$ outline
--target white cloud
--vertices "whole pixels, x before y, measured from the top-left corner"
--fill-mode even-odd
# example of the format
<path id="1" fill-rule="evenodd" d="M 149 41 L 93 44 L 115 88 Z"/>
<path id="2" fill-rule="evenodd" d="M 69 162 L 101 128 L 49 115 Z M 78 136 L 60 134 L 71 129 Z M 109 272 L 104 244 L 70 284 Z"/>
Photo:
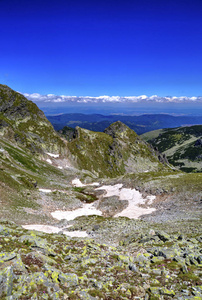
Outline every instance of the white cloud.
<path id="1" fill-rule="evenodd" d="M 166 103 L 172 102 L 177 103 L 192 102 L 202 102 L 202 97 L 194 97 L 196 96 L 190 97 L 184 96 L 178 97 L 174 96 L 170 97 L 161 97 L 157 95 L 148 96 L 144 95 L 136 96 L 127 96 L 123 97 L 117 96 L 109 96 L 105 95 L 96 97 L 88 96 L 82 96 L 78 97 L 76 96 L 60 95 L 56 95 L 52 94 L 42 95 L 38 93 L 31 93 L 33 94 L 24 93 L 23 95 L 28 99 L 33 101 L 34 102 L 47 102 L 60 103 L 64 102 L 87 103 L 122 103 L 126 102 L 129 103 L 146 102 L 148 101 Z"/>

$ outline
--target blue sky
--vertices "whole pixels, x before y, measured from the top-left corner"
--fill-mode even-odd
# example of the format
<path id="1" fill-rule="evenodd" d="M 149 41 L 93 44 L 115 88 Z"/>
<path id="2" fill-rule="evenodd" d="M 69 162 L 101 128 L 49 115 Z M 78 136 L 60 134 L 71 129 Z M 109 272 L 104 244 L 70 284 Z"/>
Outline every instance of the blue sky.
<path id="1" fill-rule="evenodd" d="M 68 1 L 63 0 L 51 1 L 0 0 L 0 83 L 6 84 L 12 88 L 23 93 L 32 93 L 64 95 L 89 96 L 110 95 L 129 96 L 145 94 L 149 96 L 156 94 L 160 96 L 202 96 L 202 0 L 170 0 L 96 1 Z"/>

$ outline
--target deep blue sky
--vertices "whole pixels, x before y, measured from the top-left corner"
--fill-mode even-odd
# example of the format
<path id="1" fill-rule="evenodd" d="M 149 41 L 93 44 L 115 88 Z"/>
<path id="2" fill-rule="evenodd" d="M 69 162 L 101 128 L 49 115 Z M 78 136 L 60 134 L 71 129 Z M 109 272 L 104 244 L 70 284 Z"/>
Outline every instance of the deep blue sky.
<path id="1" fill-rule="evenodd" d="M 154 94 L 161 96 L 169 95 L 174 96 L 202 96 L 202 0 L 166 0 L 100 1 L 79 1 L 57 0 L 57 1 L 0 0 L 0 83 L 6 84 L 20 92 L 48 94 L 48 93 L 83 96 L 116 95 L 124 96 L 145 94 L 150 96 Z"/>

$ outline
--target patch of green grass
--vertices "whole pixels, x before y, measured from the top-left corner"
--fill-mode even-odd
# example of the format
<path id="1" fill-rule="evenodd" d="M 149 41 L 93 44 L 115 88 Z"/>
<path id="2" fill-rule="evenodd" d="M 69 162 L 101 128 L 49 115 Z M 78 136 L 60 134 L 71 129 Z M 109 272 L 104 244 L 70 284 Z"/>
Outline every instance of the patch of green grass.
<path id="1" fill-rule="evenodd" d="M 22 164 L 24 167 L 33 172 L 36 172 L 36 167 L 31 158 L 31 157 L 23 153 L 22 155 L 18 150 L 14 149 L 11 147 L 5 147 L 5 150 L 11 155 L 14 160 Z"/>
<path id="2" fill-rule="evenodd" d="M 73 190 L 77 192 L 82 193 L 85 189 L 86 188 L 80 187 L 73 187 Z"/>
<path id="3" fill-rule="evenodd" d="M 185 273 L 180 273 L 178 276 L 181 280 L 186 281 L 190 281 L 195 284 L 200 285 L 202 284 L 202 281 L 200 277 L 196 275 L 192 272 L 188 271 L 190 272 L 183 274 Z"/>

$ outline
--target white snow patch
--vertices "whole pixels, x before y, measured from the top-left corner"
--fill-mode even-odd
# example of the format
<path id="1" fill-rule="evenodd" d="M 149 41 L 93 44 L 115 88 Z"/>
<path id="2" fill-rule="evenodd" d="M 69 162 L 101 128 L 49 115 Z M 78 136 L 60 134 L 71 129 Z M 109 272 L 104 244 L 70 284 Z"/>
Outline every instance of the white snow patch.
<path id="1" fill-rule="evenodd" d="M 129 203 L 128 207 L 121 212 L 115 215 L 114 217 L 125 216 L 129 218 L 136 219 L 142 215 L 151 213 L 157 209 L 153 208 L 144 208 L 139 206 L 147 203 L 147 206 L 151 204 L 155 198 L 155 196 L 150 196 L 143 198 L 142 194 L 138 191 L 134 189 L 122 188 L 124 184 L 118 184 L 114 185 L 109 185 L 101 186 L 95 190 L 104 190 L 107 192 L 103 197 L 118 196 L 120 200 L 127 200 Z M 70 211 L 57 211 L 50 213 L 53 217 L 59 220 L 64 219 L 69 220 L 73 220 L 77 217 L 81 216 L 94 215 L 102 215 L 101 211 L 95 208 L 93 203 L 89 204 L 83 204 L 83 207 Z M 77 187 L 81 187 L 86 186 L 77 178 L 72 181 L 72 184 L 76 185 Z"/>
<path id="2" fill-rule="evenodd" d="M 47 162 L 51 164 L 52 164 L 52 161 L 50 159 L 46 159 Z"/>
<path id="3" fill-rule="evenodd" d="M 59 154 L 47 153 L 45 153 L 54 158 L 60 157 L 59 156 Z"/>
<path id="4" fill-rule="evenodd" d="M 53 192 L 52 191 L 51 189 L 41 189 L 43 188 L 39 189 L 40 192 L 49 193 Z"/>
<path id="5" fill-rule="evenodd" d="M 145 214 L 149 214 L 156 210 L 155 208 L 144 208 L 139 206 L 139 205 L 144 204 L 149 200 L 148 204 L 151 204 L 156 197 L 152 195 L 145 198 L 143 198 L 142 194 L 138 191 L 134 189 L 122 188 L 123 184 L 119 184 L 112 186 L 110 185 L 97 188 L 97 190 L 101 190 L 101 189 L 106 191 L 105 197 L 116 196 L 118 196 L 120 200 L 128 200 L 129 204 L 128 207 L 121 212 L 115 215 L 114 217 L 124 216 L 132 219 L 136 219 Z"/>
<path id="6" fill-rule="evenodd" d="M 57 233 L 62 230 L 60 229 L 62 228 L 54 227 L 56 226 L 42 225 L 36 224 L 32 224 L 30 225 L 22 225 L 23 228 L 28 230 L 32 230 L 41 231 L 47 233 Z"/>
<path id="7" fill-rule="evenodd" d="M 63 167 L 62 166 L 58 166 L 58 169 L 63 169 Z"/>
<path id="8" fill-rule="evenodd" d="M 80 208 L 70 211 L 56 211 L 51 213 L 52 217 L 57 219 L 60 220 L 65 219 L 69 221 L 69 220 L 73 220 L 77 217 L 81 216 L 94 215 L 102 215 L 102 213 L 101 211 L 96 209 L 93 205 L 93 203 L 89 204 L 83 204 L 83 206 L 84 207 Z"/>
<path id="9" fill-rule="evenodd" d="M 23 228 L 29 230 L 33 230 L 40 231 L 46 233 L 57 233 L 61 232 L 66 235 L 72 237 L 86 237 L 89 235 L 85 232 L 87 231 L 70 231 L 64 230 L 61 228 L 53 226 L 46 225 L 32 224 L 30 225 L 22 225 Z M 65 228 L 70 227 L 73 225 L 68 225 L 70 226 L 66 226 Z"/>
<path id="10" fill-rule="evenodd" d="M 121 212 L 115 215 L 114 217 L 120 217 L 118 216 L 127 217 L 131 219 L 137 219 L 141 216 L 146 214 L 150 214 L 156 210 L 155 208 L 145 208 L 139 207 L 135 205 L 130 202 L 129 201 L 129 206 L 124 210 Z"/>
<path id="11" fill-rule="evenodd" d="M 113 186 L 112 185 L 108 185 L 102 186 L 98 188 L 95 189 L 98 190 L 105 190 L 107 192 L 105 196 L 105 197 L 118 196 L 120 197 L 121 189 L 123 185 L 124 184 L 117 184 Z"/>
<path id="12" fill-rule="evenodd" d="M 129 203 L 128 207 L 121 212 L 116 214 L 114 217 L 124 216 L 132 219 L 136 219 L 145 214 L 149 214 L 155 211 L 157 209 L 149 207 L 145 208 L 139 206 L 145 204 L 150 205 L 156 197 L 153 195 L 148 196 L 144 199 L 142 195 L 138 190 L 134 189 L 127 188 L 123 188 L 123 184 L 117 184 L 115 185 L 105 185 L 95 189 L 98 190 L 104 190 L 107 192 L 103 197 L 118 196 L 120 200 L 127 200 Z M 77 217 L 81 216 L 96 215 L 102 215 L 102 212 L 94 207 L 94 202 L 89 204 L 83 204 L 83 207 L 70 211 L 55 211 L 51 213 L 52 217 L 59 220 L 65 219 L 69 221 L 73 220 Z M 66 235 L 73 237 L 86 237 L 89 235 L 84 231 L 74 231 L 70 232 L 54 226 L 33 224 L 34 225 L 23 225 L 23 228 L 41 231 L 48 233 L 57 233 L 61 231 Z M 76 177 L 72 182 L 72 184 L 78 187 L 86 186 Z M 48 189 L 39 189 L 40 192 L 49 193 L 54 190 Z M 91 185 L 99 185 L 99 183 L 92 183 Z"/>
<path id="13" fill-rule="evenodd" d="M 88 235 L 86 231 L 63 231 L 64 234 L 71 237 L 88 237 Z"/>
<path id="14" fill-rule="evenodd" d="M 152 204 L 155 199 L 156 199 L 156 196 L 152 195 L 148 196 L 147 195 L 147 200 L 150 200 L 148 201 L 147 202 L 148 205 Z"/>
<path id="15" fill-rule="evenodd" d="M 99 183 L 97 182 L 95 182 L 91 184 L 86 184 L 89 186 L 99 186 Z"/>
<path id="16" fill-rule="evenodd" d="M 72 180 L 72 184 L 77 187 L 84 187 L 85 185 L 79 180 L 81 179 L 75 178 L 76 179 Z"/>
<path id="17" fill-rule="evenodd" d="M 84 184 L 79 180 L 81 179 L 75 178 L 76 179 L 72 180 L 72 184 L 76 187 L 92 186 L 99 186 L 99 183 L 95 182 L 90 184 Z"/>

